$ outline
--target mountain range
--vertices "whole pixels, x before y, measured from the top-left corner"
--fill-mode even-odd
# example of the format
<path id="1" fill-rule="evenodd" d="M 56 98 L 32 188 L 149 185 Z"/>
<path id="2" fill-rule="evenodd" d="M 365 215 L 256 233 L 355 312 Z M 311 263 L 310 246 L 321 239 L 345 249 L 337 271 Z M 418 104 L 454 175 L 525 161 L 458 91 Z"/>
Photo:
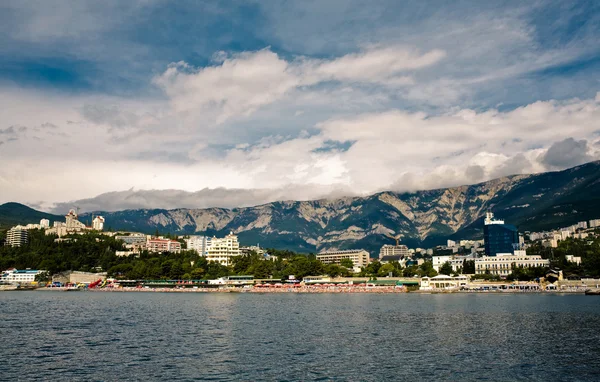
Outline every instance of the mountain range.
<path id="1" fill-rule="evenodd" d="M 374 257 L 382 245 L 395 243 L 388 235 L 402 235 L 401 241 L 411 247 L 426 247 L 442 243 L 449 239 L 474 239 L 483 237 L 483 217 L 486 211 L 493 211 L 497 217 L 517 226 L 520 231 L 551 229 L 569 225 L 579 221 L 600 218 L 600 160 L 562 171 L 504 177 L 477 184 L 408 193 L 382 192 L 366 197 L 349 197 L 308 201 L 278 201 L 257 206 L 231 209 L 219 208 L 191 209 L 142 209 L 111 212 L 95 211 L 93 215 L 103 215 L 106 220 L 106 227 L 136 231 L 204 235 L 223 235 L 231 231 L 237 234 L 243 245 L 258 244 L 262 247 L 273 247 L 304 252 L 315 252 L 324 250 L 362 248 L 368 249 Z M 46 214 L 15 203 L 0 205 L 0 225 L 34 222 Z M 91 219 L 92 212 L 79 216 L 85 222 Z"/>

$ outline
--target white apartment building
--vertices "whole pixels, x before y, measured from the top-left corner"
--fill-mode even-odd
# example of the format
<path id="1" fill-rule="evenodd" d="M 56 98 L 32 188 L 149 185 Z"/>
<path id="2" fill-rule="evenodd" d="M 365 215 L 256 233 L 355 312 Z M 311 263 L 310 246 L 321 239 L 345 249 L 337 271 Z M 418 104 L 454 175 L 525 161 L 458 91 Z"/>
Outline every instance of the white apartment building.
<path id="1" fill-rule="evenodd" d="M 104 227 L 105 221 L 104 217 L 100 216 L 96 216 L 93 220 L 92 223 L 92 227 L 93 229 L 98 231 L 102 231 Z"/>
<path id="2" fill-rule="evenodd" d="M 187 247 L 188 250 L 194 250 L 199 254 L 203 256 L 207 255 L 206 254 L 205 251 L 206 253 L 207 242 L 211 240 L 205 236 L 190 236 L 189 238 L 185 240 Z"/>
<path id="3" fill-rule="evenodd" d="M 23 270 L 18 270 L 13 268 L 5 271 L 0 274 L 0 281 L 4 282 L 13 283 L 31 283 L 35 281 L 35 276 L 46 271 L 38 270 L 29 270 L 31 269 Z"/>
<path id="4" fill-rule="evenodd" d="M 354 269 L 359 269 L 360 267 L 364 267 L 368 265 L 370 261 L 370 255 L 368 251 L 361 249 L 357 249 L 355 250 L 350 250 L 332 251 L 322 252 L 316 255 L 317 260 L 318 260 L 325 264 L 340 264 L 342 259 L 350 259 L 353 263 Z"/>
<path id="5" fill-rule="evenodd" d="M 14 227 L 7 231 L 5 245 L 15 247 L 19 247 L 28 243 L 28 230 L 22 226 L 18 225 Z"/>
<path id="6" fill-rule="evenodd" d="M 41 219 L 40 222 L 40 226 L 42 229 L 46 229 L 50 227 L 50 223 L 49 219 Z"/>
<path id="7" fill-rule="evenodd" d="M 476 274 L 484 274 L 488 272 L 495 275 L 506 276 L 512 273 L 513 267 L 538 267 L 542 266 L 547 267 L 549 266 L 549 260 L 540 258 L 541 256 L 528 255 L 522 250 L 518 250 L 513 254 L 498 254 L 495 256 L 485 256 L 475 259 L 475 270 Z"/>
<path id="8" fill-rule="evenodd" d="M 438 272 L 445 262 L 449 262 L 452 268 L 453 272 L 458 272 L 463 266 L 464 260 L 474 260 L 475 258 L 471 256 L 446 255 L 445 255 L 438 256 L 433 256 L 432 258 L 433 268 Z"/>
<path id="9" fill-rule="evenodd" d="M 600 227 L 600 219 L 593 219 L 589 221 L 589 227 L 592 228 Z"/>
<path id="10" fill-rule="evenodd" d="M 223 238 L 206 238 L 205 254 L 207 261 L 214 261 L 226 266 L 232 265 L 231 264 L 232 257 L 241 255 L 237 236 L 232 232 Z"/>
<path id="11" fill-rule="evenodd" d="M 407 246 L 405 245 L 390 245 L 386 244 L 381 247 L 379 255 L 379 259 L 381 259 L 385 256 L 409 256 L 409 250 Z"/>
<path id="12" fill-rule="evenodd" d="M 432 257 L 432 261 L 433 267 L 436 272 L 439 272 L 440 269 L 443 264 L 450 261 L 453 257 L 452 255 L 438 255 Z"/>

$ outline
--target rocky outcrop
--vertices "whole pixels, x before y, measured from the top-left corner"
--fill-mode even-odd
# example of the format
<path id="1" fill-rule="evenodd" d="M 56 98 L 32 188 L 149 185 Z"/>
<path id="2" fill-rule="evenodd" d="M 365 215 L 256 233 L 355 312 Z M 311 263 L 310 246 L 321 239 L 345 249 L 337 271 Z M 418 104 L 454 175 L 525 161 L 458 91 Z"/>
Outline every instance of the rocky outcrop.
<path id="1" fill-rule="evenodd" d="M 487 210 L 492 210 L 500 217 L 525 229 L 549 228 L 591 218 L 600 218 L 600 163 L 594 162 L 560 172 L 505 177 L 474 185 L 407 193 L 384 192 L 363 198 L 355 197 L 309 201 L 283 201 L 252 207 L 229 210 L 221 208 L 161 210 L 133 210 L 110 213 L 96 212 L 105 216 L 108 226 L 117 229 L 139 230 L 144 232 L 169 231 L 174 233 L 220 235 L 232 231 L 238 234 L 242 243 L 291 249 L 304 252 L 313 252 L 328 249 L 366 248 L 374 254 L 381 245 L 394 243 L 387 234 L 402 234 L 402 241 L 412 246 L 427 245 L 445 242 L 447 238 L 462 238 L 481 237 L 481 218 Z"/>

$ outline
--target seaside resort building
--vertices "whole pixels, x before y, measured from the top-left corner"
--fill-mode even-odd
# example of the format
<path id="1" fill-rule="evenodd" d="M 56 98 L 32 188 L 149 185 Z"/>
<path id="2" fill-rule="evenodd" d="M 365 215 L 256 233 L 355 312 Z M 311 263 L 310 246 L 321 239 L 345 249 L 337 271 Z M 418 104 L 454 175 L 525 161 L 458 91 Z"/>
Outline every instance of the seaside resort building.
<path id="1" fill-rule="evenodd" d="M 360 271 L 360 268 L 368 265 L 370 261 L 370 254 L 366 250 L 360 249 L 354 250 L 348 250 L 334 251 L 322 252 L 316 255 L 317 260 L 318 260 L 325 264 L 335 264 L 340 265 L 342 259 L 349 259 L 353 262 L 354 271 Z"/>
<path id="2" fill-rule="evenodd" d="M 517 250 L 513 254 L 509 253 L 505 254 L 498 254 L 495 256 L 485 256 L 475 259 L 475 270 L 476 274 L 483 274 L 487 273 L 495 275 L 506 276 L 512 273 L 513 269 L 519 267 L 549 267 L 549 259 L 542 259 L 541 256 L 529 255 L 528 256 L 524 250 Z"/>
<path id="3" fill-rule="evenodd" d="M 455 276 L 439 275 L 431 278 L 427 277 L 421 278 L 420 290 L 445 289 L 456 289 L 468 285 L 468 280 L 467 276 L 463 275 Z"/>
<path id="4" fill-rule="evenodd" d="M 42 273 L 46 271 L 38 270 L 29 270 L 31 269 L 23 270 L 18 270 L 14 268 L 4 271 L 0 276 L 0 281 L 7 283 L 34 283 L 36 275 L 37 275 Z"/>

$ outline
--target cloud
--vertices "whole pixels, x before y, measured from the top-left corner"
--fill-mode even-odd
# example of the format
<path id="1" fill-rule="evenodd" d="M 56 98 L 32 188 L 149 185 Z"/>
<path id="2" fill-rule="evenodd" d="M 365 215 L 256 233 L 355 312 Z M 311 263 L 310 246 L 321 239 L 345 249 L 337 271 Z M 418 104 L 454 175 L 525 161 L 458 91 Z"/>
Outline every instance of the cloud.
<path id="1" fill-rule="evenodd" d="M 154 83 L 164 90 L 176 112 L 181 113 L 202 113 L 205 118 L 212 115 L 218 125 L 231 118 L 251 115 L 260 108 L 282 99 L 284 95 L 294 90 L 302 91 L 306 87 L 310 87 L 328 81 L 376 83 L 394 87 L 412 84 L 413 80 L 401 73 L 411 70 L 416 70 L 436 63 L 444 57 L 444 51 L 435 50 L 422 54 L 414 50 L 392 46 L 390 47 L 371 47 L 359 52 L 332 59 L 312 59 L 304 57 L 287 60 L 267 48 L 254 52 L 245 52 L 229 56 L 219 55 L 218 65 L 201 68 L 195 68 L 184 62 L 172 63 L 165 72 L 154 78 Z"/>
<path id="2" fill-rule="evenodd" d="M 225 205 L 260 203 L 271 198 L 315 198 L 334 190 L 360 195 L 388 189 L 399 191 L 441 187 L 477 182 L 499 176 L 562 168 L 600 155 L 598 128 L 600 96 L 597 92 L 598 52 L 597 9 L 590 5 L 571 7 L 544 1 L 516 4 L 456 2 L 430 7 L 385 0 L 366 6 L 359 1 L 306 1 L 290 3 L 264 2 L 176 2 L 149 1 L 86 3 L 59 0 L 51 5 L 11 2 L 0 11 L 0 143 L 0 201 L 44 201 L 46 207 L 64 200 L 78 200 L 131 186 L 155 192 L 155 199 L 141 192 L 128 199 L 114 194 L 122 207 L 139 198 L 170 207 L 177 202 L 202 203 L 200 196 L 188 200 L 185 193 L 217 189 L 227 197 Z M 586 141 L 585 154 L 578 156 L 566 152 L 582 141 Z M 179 194 L 159 194 L 164 190 L 181 189 Z M 212 203 L 219 203 L 218 198 L 206 197 Z M 112 202 L 105 197 L 96 204 Z"/>
<path id="3" fill-rule="evenodd" d="M 328 187 L 312 184 L 294 184 L 276 189 L 235 189 L 217 188 L 211 189 L 207 188 L 196 192 L 188 192 L 180 190 L 133 190 L 110 192 L 99 195 L 95 197 L 67 202 L 57 203 L 50 208 L 51 212 L 58 214 L 63 214 L 76 205 L 84 212 L 103 211 L 117 211 L 127 209 L 151 209 L 160 208 L 165 209 L 188 208 L 208 208 L 212 207 L 231 208 L 253 206 L 275 201 L 316 199 L 321 198 L 333 198 L 351 195 L 352 191 L 344 188 Z"/>
<path id="4" fill-rule="evenodd" d="M 540 161 L 552 169 L 560 169 L 568 167 L 573 167 L 593 160 L 592 156 L 588 154 L 589 149 L 587 139 L 577 140 L 568 137 L 567 139 L 553 143 L 547 151 L 542 157 Z"/>

